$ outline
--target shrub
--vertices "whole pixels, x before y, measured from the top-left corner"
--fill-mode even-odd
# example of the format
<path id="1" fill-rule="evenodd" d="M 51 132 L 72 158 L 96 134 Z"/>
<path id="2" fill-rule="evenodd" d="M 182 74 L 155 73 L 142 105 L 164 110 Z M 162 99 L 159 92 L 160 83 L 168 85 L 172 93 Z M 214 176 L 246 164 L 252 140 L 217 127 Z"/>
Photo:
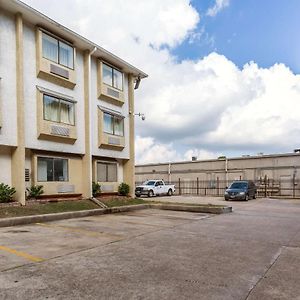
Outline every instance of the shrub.
<path id="1" fill-rule="evenodd" d="M 130 189 L 129 185 L 125 183 L 121 183 L 118 188 L 118 193 L 123 196 L 127 196 L 129 193 L 129 189 Z"/>
<path id="2" fill-rule="evenodd" d="M 31 198 L 36 198 L 43 194 L 44 193 L 43 188 L 43 186 L 41 185 L 34 185 L 36 186 L 31 186 L 31 187 L 26 189 L 28 193 L 28 197 Z"/>
<path id="3" fill-rule="evenodd" d="M 5 183 L 0 183 L 0 203 L 3 202 L 1 203 L 11 202 L 13 200 L 13 196 L 16 192 L 15 188 L 4 184 Z"/>
<path id="4" fill-rule="evenodd" d="M 92 182 L 92 191 L 93 197 L 94 197 L 98 196 L 101 192 L 101 186 L 100 184 L 96 182 Z"/>

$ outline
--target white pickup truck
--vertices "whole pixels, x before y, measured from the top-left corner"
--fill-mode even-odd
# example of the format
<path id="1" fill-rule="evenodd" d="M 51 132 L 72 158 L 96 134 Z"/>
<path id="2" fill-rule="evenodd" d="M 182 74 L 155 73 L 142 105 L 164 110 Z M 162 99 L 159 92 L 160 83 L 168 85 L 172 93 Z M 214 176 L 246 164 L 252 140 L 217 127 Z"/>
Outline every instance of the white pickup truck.
<path id="1" fill-rule="evenodd" d="M 149 197 L 161 195 L 166 195 L 170 196 L 174 194 L 175 192 L 175 185 L 165 185 L 164 181 L 162 180 L 149 180 L 143 183 L 143 185 L 137 186 L 136 185 L 135 194 L 138 198 L 139 197 L 143 195 L 147 195 Z"/>

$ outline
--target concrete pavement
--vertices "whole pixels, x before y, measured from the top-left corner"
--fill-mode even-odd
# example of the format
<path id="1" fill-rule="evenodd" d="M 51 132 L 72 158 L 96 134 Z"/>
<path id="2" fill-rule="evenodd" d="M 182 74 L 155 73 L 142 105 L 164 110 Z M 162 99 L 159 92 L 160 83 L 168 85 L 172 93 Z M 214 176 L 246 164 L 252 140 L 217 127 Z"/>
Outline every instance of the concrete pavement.
<path id="1" fill-rule="evenodd" d="M 300 201 L 259 199 L 246 202 L 228 202 L 234 209 L 234 213 L 220 215 L 154 210 L 150 209 L 113 215 L 96 216 L 15 227 L 0 228 L 0 299 L 7 299 L 300 299 Z M 182 197 L 170 197 L 172 202 L 200 202 L 207 200 Z M 210 203 L 215 204 L 226 203 L 220 199 L 209 199 Z M 167 201 L 169 197 L 165 197 L 157 200 Z"/>

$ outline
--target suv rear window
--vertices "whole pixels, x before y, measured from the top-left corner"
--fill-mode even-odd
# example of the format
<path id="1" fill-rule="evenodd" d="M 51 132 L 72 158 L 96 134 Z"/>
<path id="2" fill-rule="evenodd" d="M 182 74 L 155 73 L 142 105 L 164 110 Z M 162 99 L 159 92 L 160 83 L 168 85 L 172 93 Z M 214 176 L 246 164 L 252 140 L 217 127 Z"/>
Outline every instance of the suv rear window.
<path id="1" fill-rule="evenodd" d="M 248 183 L 246 182 L 233 182 L 230 187 L 230 188 L 235 189 L 247 188 L 248 187 Z"/>

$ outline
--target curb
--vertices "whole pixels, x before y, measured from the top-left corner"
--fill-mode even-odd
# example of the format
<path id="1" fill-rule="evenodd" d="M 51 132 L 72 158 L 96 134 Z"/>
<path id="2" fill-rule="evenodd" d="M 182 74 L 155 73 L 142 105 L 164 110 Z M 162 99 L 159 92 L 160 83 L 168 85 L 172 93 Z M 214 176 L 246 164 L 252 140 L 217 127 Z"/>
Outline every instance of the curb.
<path id="1" fill-rule="evenodd" d="M 198 205 L 200 206 L 194 205 L 189 205 L 169 204 L 150 204 L 151 208 L 159 209 L 164 210 L 184 211 L 186 212 L 205 213 L 219 214 L 228 213 L 232 212 L 232 207 L 228 206 L 220 207 L 214 207 L 204 206 Z"/>
<path id="2" fill-rule="evenodd" d="M 193 206 L 189 205 L 162 204 L 161 204 L 140 204 L 134 205 L 98 209 L 77 211 L 73 212 L 67 212 L 50 214 L 38 215 L 19 217 L 12 218 L 0 219 L 0 227 L 5 227 L 45 222 L 84 217 L 91 216 L 106 214 L 117 213 L 153 208 L 154 209 L 181 211 L 190 212 L 205 213 L 220 214 L 232 212 L 232 207 L 227 206 L 218 208 L 218 207 Z"/>

